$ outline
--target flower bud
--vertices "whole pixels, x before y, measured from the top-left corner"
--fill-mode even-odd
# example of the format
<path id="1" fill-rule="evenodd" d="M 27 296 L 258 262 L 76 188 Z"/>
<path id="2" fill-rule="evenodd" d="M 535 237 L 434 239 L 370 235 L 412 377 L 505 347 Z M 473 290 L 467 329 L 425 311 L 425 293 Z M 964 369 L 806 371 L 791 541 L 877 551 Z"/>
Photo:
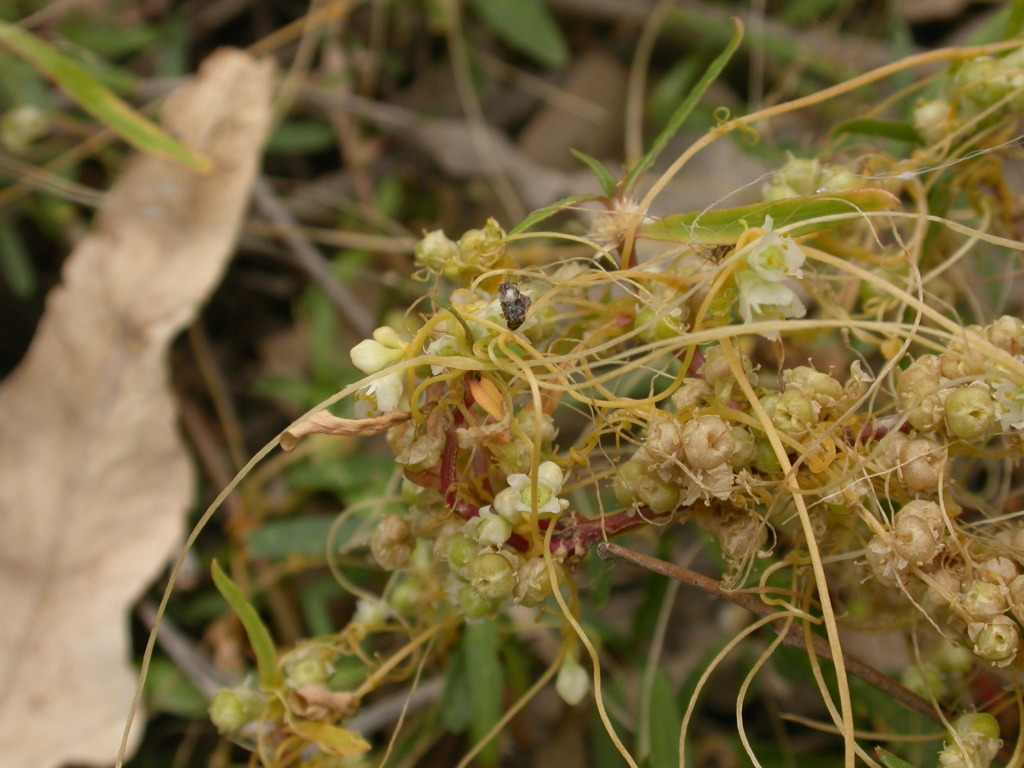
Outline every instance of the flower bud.
<path id="1" fill-rule="evenodd" d="M 639 500 L 657 514 L 667 513 L 679 506 L 680 492 L 679 486 L 663 479 L 655 472 L 649 471 L 642 475 L 636 487 L 636 492 Z"/>
<path id="2" fill-rule="evenodd" d="M 566 653 L 556 678 L 556 690 L 560 697 L 570 706 L 574 706 L 582 702 L 590 690 L 590 679 L 588 674 L 579 662 L 573 653 Z"/>
<path id="3" fill-rule="evenodd" d="M 898 471 L 901 480 L 910 490 L 935 492 L 941 489 L 941 485 L 947 481 L 950 475 L 947 448 L 933 440 L 921 438 L 908 441 L 902 447 L 899 454 L 900 465 Z"/>
<path id="4" fill-rule="evenodd" d="M 497 602 L 483 598 L 470 584 L 462 584 L 457 593 L 457 602 L 468 622 L 478 622 L 492 615 L 497 607 Z"/>
<path id="5" fill-rule="evenodd" d="M 709 383 L 702 379 L 689 378 L 684 380 L 682 385 L 672 394 L 671 401 L 677 412 L 682 412 L 703 405 L 712 394 L 712 389 Z"/>
<path id="6" fill-rule="evenodd" d="M 486 552 L 474 559 L 467 567 L 465 573 L 467 579 L 477 594 L 486 600 L 502 600 L 512 595 L 517 581 L 516 572 L 509 560 L 501 554 L 494 552 Z"/>
<path id="7" fill-rule="evenodd" d="M 9 150 L 15 154 L 24 154 L 50 127 L 52 122 L 48 114 L 35 105 L 27 104 L 22 104 L 7 110 L 0 120 L 0 142 Z"/>
<path id="8" fill-rule="evenodd" d="M 514 602 L 528 606 L 540 605 L 552 593 L 550 579 L 546 562 L 543 557 L 534 557 L 526 560 L 519 570 Z M 555 571 L 557 580 L 560 584 L 564 578 L 564 570 L 559 563 L 553 561 L 552 565 Z"/>
<path id="9" fill-rule="evenodd" d="M 479 544 L 461 531 L 452 537 L 448 550 L 447 557 L 449 565 L 453 572 L 457 574 L 462 574 L 464 570 L 477 555 L 480 548 Z"/>
<path id="10" fill-rule="evenodd" d="M 816 194 L 827 193 L 838 193 L 850 190 L 860 186 L 861 182 L 859 177 L 851 170 L 841 165 L 830 165 L 823 170 L 816 189 Z"/>
<path id="11" fill-rule="evenodd" d="M 942 672 L 934 663 L 927 662 L 919 666 L 906 667 L 901 676 L 901 683 L 907 688 L 921 697 L 927 699 L 934 698 L 938 700 L 945 699 L 951 692 Z"/>
<path id="12" fill-rule="evenodd" d="M 390 571 L 401 569 L 408 564 L 412 551 L 410 540 L 410 528 L 407 521 L 398 514 L 390 514 L 383 519 L 372 534 L 370 544 L 372 554 L 381 567 Z"/>
<path id="13" fill-rule="evenodd" d="M 894 525 L 892 546 L 897 555 L 905 562 L 920 566 L 931 562 L 941 550 L 943 546 L 933 526 L 923 517 L 916 515 L 900 515 Z"/>
<path id="14" fill-rule="evenodd" d="M 288 685 L 294 688 L 299 688 L 306 685 L 319 684 L 323 683 L 329 678 L 333 671 L 332 667 L 324 660 L 315 656 L 307 655 L 297 659 L 286 667 L 286 676 Z"/>
<path id="15" fill-rule="evenodd" d="M 930 580 L 922 600 L 922 606 L 928 611 L 934 611 L 935 609 L 947 607 L 957 599 L 961 592 L 961 580 L 959 576 L 947 569 L 940 569 L 930 574 Z"/>
<path id="16" fill-rule="evenodd" d="M 937 142 L 952 132 L 955 126 L 951 104 L 946 99 L 920 100 L 915 108 L 913 116 L 914 127 L 926 142 L 930 144 Z"/>
<path id="17" fill-rule="evenodd" d="M 1012 582 L 1018 576 L 1018 568 L 1015 562 L 1010 558 L 1003 556 L 993 556 L 983 560 L 978 563 L 978 570 L 984 579 L 1005 586 Z"/>
<path id="18" fill-rule="evenodd" d="M 974 644 L 973 649 L 976 656 L 999 667 L 1005 667 L 1013 662 L 1020 644 L 1020 635 L 1017 625 L 1009 618 L 1005 616 L 997 616 L 987 622 L 968 624 L 968 634 Z"/>
<path id="19" fill-rule="evenodd" d="M 262 695 L 256 691 L 243 687 L 231 689 L 223 689 L 217 692 L 212 699 L 208 708 L 208 712 L 212 722 L 220 733 L 225 735 L 236 732 L 249 723 L 258 718 L 265 704 Z"/>
<path id="20" fill-rule="evenodd" d="M 1010 609 L 1014 616 L 1020 622 L 1024 623 L 1024 575 L 1018 575 L 1008 584 L 1008 601 Z"/>
<path id="21" fill-rule="evenodd" d="M 995 410 L 994 403 L 987 387 L 965 386 L 954 389 L 947 397 L 945 403 L 945 417 L 946 429 L 951 436 L 967 441 L 979 440 L 991 429 L 995 421 Z"/>
<path id="22" fill-rule="evenodd" d="M 749 430 L 741 426 L 735 426 L 731 430 L 735 445 L 730 461 L 732 467 L 737 470 L 750 466 L 755 459 L 757 454 L 756 440 Z"/>
<path id="23" fill-rule="evenodd" d="M 987 713 L 975 713 L 961 716 L 953 724 L 953 732 L 948 734 L 945 745 L 939 756 L 939 762 L 942 768 L 988 768 L 1002 746 L 1002 741 L 999 737 L 999 725 L 995 717 Z"/>
<path id="24" fill-rule="evenodd" d="M 969 616 L 969 623 L 980 622 L 986 622 L 1006 612 L 1008 606 L 1006 596 L 1003 591 L 998 585 L 982 581 L 973 581 L 962 596 L 962 607 Z"/>
<path id="25" fill-rule="evenodd" d="M 781 465 L 773 447 L 766 438 L 755 439 L 755 456 L 753 460 L 753 466 L 759 473 L 768 474 L 773 474 L 781 471 Z"/>
<path id="26" fill-rule="evenodd" d="M 865 551 L 866 561 L 877 581 L 884 586 L 891 587 L 897 585 L 901 579 L 902 569 L 899 565 L 891 541 L 891 533 L 877 534 L 869 541 Z"/>
<path id="27" fill-rule="evenodd" d="M 772 422 L 778 430 L 794 437 L 801 437 L 807 434 L 809 428 L 816 423 L 816 410 L 811 399 L 801 392 L 794 390 L 787 390 L 780 394 L 775 403 L 775 407 L 771 416 Z"/>
<path id="28" fill-rule="evenodd" d="M 736 442 L 731 429 L 720 416 L 706 415 L 689 420 L 682 428 L 681 438 L 682 446 L 687 462 L 693 467 L 704 470 L 710 470 L 730 460 L 736 447 Z"/>
<path id="29" fill-rule="evenodd" d="M 933 656 L 933 660 L 939 669 L 951 675 L 966 675 L 974 669 L 974 658 L 966 648 L 944 640 Z"/>
<path id="30" fill-rule="evenodd" d="M 457 244 L 445 236 L 443 230 L 436 230 L 427 234 L 414 248 L 414 258 L 416 262 L 435 272 L 443 272 L 447 265 L 458 262 L 459 252 Z"/>
<path id="31" fill-rule="evenodd" d="M 719 543 L 725 555 L 728 559 L 736 561 L 748 558 L 764 549 L 768 539 L 768 527 L 764 520 L 754 514 L 742 511 L 725 512 L 718 524 Z"/>
<path id="32" fill-rule="evenodd" d="M 1024 322 L 1020 318 L 1009 315 L 1003 315 L 987 328 L 986 334 L 992 344 L 1014 355 L 1019 355 L 1024 349 Z"/>
<path id="33" fill-rule="evenodd" d="M 652 342 L 676 338 L 680 336 L 685 330 L 685 326 L 682 321 L 683 309 L 678 307 L 666 313 L 662 310 L 657 310 L 650 308 L 641 309 L 636 315 L 634 323 L 638 335 L 641 340 L 647 342 Z"/>
<path id="34" fill-rule="evenodd" d="M 912 386 L 901 398 L 901 407 L 905 410 L 908 423 L 917 430 L 923 432 L 931 432 L 938 428 L 943 422 L 945 411 L 942 391 L 935 388 L 932 382 L 920 381 Z"/>
<path id="35" fill-rule="evenodd" d="M 475 535 L 480 545 L 489 547 L 500 548 L 510 538 L 512 531 L 511 525 L 504 519 L 493 512 L 490 507 L 483 507 L 478 518 L 476 518 Z"/>
<path id="36" fill-rule="evenodd" d="M 808 366 L 799 366 L 782 372 L 786 391 L 794 390 L 803 394 L 824 409 L 833 407 L 843 396 L 843 386 L 834 378 L 828 374 L 820 372 Z"/>
<path id="37" fill-rule="evenodd" d="M 505 238 L 505 233 L 494 218 L 489 218 L 484 228 L 480 229 L 472 229 L 465 232 L 459 240 L 458 245 L 461 258 L 468 262 L 475 263 L 485 266 L 490 266 L 496 261 Z"/>

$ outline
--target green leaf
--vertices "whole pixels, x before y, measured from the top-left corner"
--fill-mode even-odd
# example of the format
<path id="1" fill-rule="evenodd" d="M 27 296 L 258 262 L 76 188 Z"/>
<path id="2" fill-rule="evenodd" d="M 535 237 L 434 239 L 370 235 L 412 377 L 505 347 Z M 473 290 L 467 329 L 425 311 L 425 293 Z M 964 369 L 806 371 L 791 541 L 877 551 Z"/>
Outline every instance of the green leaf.
<path id="1" fill-rule="evenodd" d="M 342 757 L 350 757 L 364 754 L 370 750 L 371 746 L 361 735 L 343 728 L 325 723 L 300 720 L 296 719 L 289 724 L 291 729 L 298 735 L 317 745 L 319 749 L 328 755 Z"/>
<path id="2" fill-rule="evenodd" d="M 574 149 L 570 149 L 572 155 L 588 166 L 596 175 L 606 195 L 612 196 L 617 185 L 618 181 L 610 170 L 599 160 L 581 151 Z"/>
<path id="3" fill-rule="evenodd" d="M 756 204 L 743 207 L 681 214 L 666 217 L 642 228 L 639 236 L 653 240 L 680 243 L 692 242 L 708 245 L 733 245 L 747 229 L 764 226 L 767 217 L 772 217 L 775 229 L 822 217 L 864 211 L 868 212 L 894 209 L 899 206 L 899 200 L 889 192 L 879 189 L 863 189 L 839 193 L 829 193 Z M 791 236 L 800 236 L 837 226 L 839 222 L 816 222 L 789 230 Z"/>
<path id="4" fill-rule="evenodd" d="M 711 64 L 691 92 L 674 113 L 666 126 L 655 140 L 650 149 L 626 177 L 625 190 L 626 194 L 630 193 L 644 173 L 650 168 L 696 106 L 708 88 L 717 78 L 739 46 L 743 37 L 743 26 L 738 20 L 734 20 L 736 27 L 734 35 L 725 49 Z"/>
<path id="5" fill-rule="evenodd" d="M 72 97 L 83 109 L 135 147 L 145 152 L 165 157 L 195 170 L 204 171 L 212 167 L 209 160 L 189 149 L 133 109 L 89 74 L 85 68 L 40 38 L 13 25 L 0 22 L 0 43 L 29 62 L 52 79 Z"/>
<path id="6" fill-rule="evenodd" d="M 467 626 L 461 642 L 465 655 L 468 697 L 472 705 L 472 718 L 470 724 L 470 735 L 476 743 L 484 738 L 498 722 L 502 715 L 503 672 L 500 661 L 498 622 L 493 620 Z M 483 766 L 496 766 L 498 761 L 498 741 L 492 741 L 479 753 L 478 760 Z"/>
<path id="7" fill-rule="evenodd" d="M 878 758 L 886 768 L 914 768 L 911 764 L 884 749 L 876 746 L 875 753 Z"/>
<path id="8" fill-rule="evenodd" d="M 554 215 L 569 206 L 583 202 L 587 202 L 600 199 L 597 195 L 578 195 L 564 198 L 550 205 L 540 209 L 530 214 L 507 234 L 511 235 L 515 235 L 525 231 L 534 225 Z"/>
<path id="9" fill-rule="evenodd" d="M 539 64 L 549 69 L 557 69 L 565 66 L 569 59 L 568 47 L 557 24 L 543 0 L 471 0 L 471 5 L 486 25 L 511 48 L 531 58 Z"/>
<path id="10" fill-rule="evenodd" d="M 465 694 L 469 690 L 470 684 L 466 669 L 466 654 L 464 644 L 460 644 L 453 655 L 445 677 L 445 684 L 439 707 L 439 717 L 442 724 L 449 732 L 457 734 L 462 733 L 469 727 L 473 714 L 473 708 L 470 697 Z"/>
<path id="11" fill-rule="evenodd" d="M 212 564 L 212 575 L 215 586 L 242 622 L 255 655 L 261 688 L 265 690 L 279 689 L 284 683 L 278 664 L 277 653 L 268 630 L 256 611 L 237 585 L 222 571 L 215 559 Z"/>
<path id="12" fill-rule="evenodd" d="M 659 669 L 655 674 L 651 693 L 649 726 L 650 744 L 650 768 L 670 768 L 679 764 L 679 739 L 682 717 L 677 707 L 670 684 L 664 672 Z"/>
<path id="13" fill-rule="evenodd" d="M 255 558 L 279 561 L 294 557 L 299 557 L 315 560 L 326 560 L 328 535 L 337 518 L 333 515 L 317 515 L 297 518 L 284 518 L 270 521 L 249 533 L 245 539 L 250 554 Z M 341 522 L 335 541 L 346 541 L 358 534 L 365 523 L 362 518 L 351 515 Z"/>
<path id="14" fill-rule="evenodd" d="M 161 712 L 187 719 L 194 719 L 206 716 L 208 701 L 171 660 L 158 656 L 153 658 L 145 682 L 145 698 L 148 708 L 154 712 Z"/>
<path id="15" fill-rule="evenodd" d="M 832 136 L 838 136 L 844 134 L 858 134 L 898 140 L 919 144 L 923 143 L 923 139 L 913 125 L 900 121 L 869 119 L 854 119 L 842 123 L 833 129 Z"/>

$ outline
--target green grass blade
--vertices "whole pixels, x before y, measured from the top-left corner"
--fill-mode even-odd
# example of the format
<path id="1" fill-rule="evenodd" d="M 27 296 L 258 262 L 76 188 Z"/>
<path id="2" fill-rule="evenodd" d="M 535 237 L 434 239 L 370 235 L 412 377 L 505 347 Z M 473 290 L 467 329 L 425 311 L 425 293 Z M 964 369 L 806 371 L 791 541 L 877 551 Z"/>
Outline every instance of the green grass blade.
<path id="1" fill-rule="evenodd" d="M 588 166 L 596 175 L 606 195 L 612 196 L 617 185 L 618 181 L 609 169 L 597 159 L 581 151 L 574 149 L 570 149 L 572 155 Z"/>
<path id="2" fill-rule="evenodd" d="M 834 194 L 829 193 L 756 204 L 737 208 L 688 213 L 669 216 L 642 228 L 638 236 L 652 240 L 679 243 L 691 242 L 709 245 L 733 245 L 747 229 L 764 226 L 767 217 L 772 217 L 774 229 L 791 226 L 811 219 L 860 211 L 869 212 L 895 209 L 900 201 L 889 192 L 879 189 L 864 189 Z M 834 227 L 839 222 L 816 222 L 789 230 L 792 236 L 804 235 Z"/>
<path id="3" fill-rule="evenodd" d="M 742 24 L 738 19 L 733 19 L 736 26 L 735 33 L 723 52 L 713 61 L 690 93 L 674 113 L 666 126 L 655 140 L 650 149 L 629 173 L 624 188 L 627 194 L 631 192 L 637 182 L 652 165 L 689 116 L 709 87 L 717 78 L 740 45 L 744 32 Z"/>
<path id="4" fill-rule="evenodd" d="M 914 768 L 911 764 L 895 755 L 879 747 L 875 749 L 876 756 L 886 768 Z"/>
<path id="5" fill-rule="evenodd" d="M 261 688 L 265 690 L 271 690 L 279 688 L 284 684 L 278 665 L 277 653 L 269 632 L 257 612 L 236 584 L 224 573 L 215 560 L 212 564 L 212 575 L 215 586 L 242 622 L 255 655 Z"/>
<path id="6" fill-rule="evenodd" d="M 854 119 L 842 123 L 832 130 L 832 136 L 838 136 L 844 134 L 855 134 L 879 137 L 904 141 L 917 144 L 924 143 L 922 138 L 913 125 L 900 121 L 869 119 Z"/>
<path id="7" fill-rule="evenodd" d="M 9 23 L 0 22 L 0 44 L 27 61 L 54 81 L 87 112 L 139 150 L 168 158 L 197 171 L 207 171 L 211 165 L 208 159 L 190 150 L 153 123 L 142 116 L 89 74 L 85 68 L 40 38 Z"/>
<path id="8" fill-rule="evenodd" d="M 461 643 L 465 654 L 467 680 L 471 681 L 468 692 L 472 707 L 472 715 L 470 723 L 470 733 L 475 743 L 485 737 L 499 720 L 502 714 L 503 673 L 499 653 L 500 640 L 498 622 L 492 620 L 467 626 Z M 498 761 L 497 741 L 492 741 L 479 753 L 478 762 L 485 766 L 496 766 Z"/>
<path id="9" fill-rule="evenodd" d="M 528 216 L 508 233 L 510 235 L 515 235 L 525 231 L 534 225 L 554 215 L 568 206 L 583 202 L 593 201 L 599 199 L 597 195 L 578 195 L 564 198 L 548 206 L 533 212 Z"/>
<path id="10" fill-rule="evenodd" d="M 563 68 L 569 62 L 569 48 L 556 21 L 543 0 L 471 0 L 472 7 L 488 27 L 510 47 L 531 58 L 542 66 L 552 70 Z"/>

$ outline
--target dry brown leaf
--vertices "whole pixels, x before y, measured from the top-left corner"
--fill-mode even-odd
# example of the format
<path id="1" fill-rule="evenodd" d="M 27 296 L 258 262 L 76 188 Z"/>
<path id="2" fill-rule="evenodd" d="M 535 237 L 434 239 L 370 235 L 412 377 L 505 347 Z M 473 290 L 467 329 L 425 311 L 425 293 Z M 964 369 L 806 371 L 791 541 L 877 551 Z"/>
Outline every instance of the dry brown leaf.
<path id="1" fill-rule="evenodd" d="M 494 382 L 486 378 L 477 379 L 469 376 L 468 381 L 469 389 L 476 403 L 497 422 L 505 422 L 506 416 L 505 401 Z"/>
<path id="2" fill-rule="evenodd" d="M 46 768 L 66 763 L 107 764 L 114 762 L 137 679 L 130 658 L 128 609 L 178 549 L 193 492 L 193 471 L 177 427 L 166 362 L 168 343 L 191 321 L 222 275 L 238 231 L 269 123 L 273 67 L 238 51 L 222 50 L 206 60 L 197 79 L 167 98 L 163 123 L 188 145 L 215 160 L 215 169 L 203 177 L 156 157 L 135 157 L 109 194 L 92 230 L 70 256 L 26 357 L 0 388 L 0 589 L 4 615 L 0 627 L 0 753 L 7 768 Z"/>
<path id="3" fill-rule="evenodd" d="M 301 438 L 313 434 L 321 434 L 358 437 L 375 435 L 409 419 L 410 414 L 395 410 L 378 417 L 354 420 L 337 417 L 326 411 L 318 411 L 284 431 L 280 439 L 280 445 L 283 451 L 288 452 L 293 451 Z"/>

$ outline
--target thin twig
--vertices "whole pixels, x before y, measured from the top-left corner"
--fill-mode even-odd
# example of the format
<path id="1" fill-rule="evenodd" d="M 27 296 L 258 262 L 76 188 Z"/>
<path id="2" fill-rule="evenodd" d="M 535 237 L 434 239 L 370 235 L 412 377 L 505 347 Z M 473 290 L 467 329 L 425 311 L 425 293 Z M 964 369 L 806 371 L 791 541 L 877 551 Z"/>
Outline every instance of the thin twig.
<path id="1" fill-rule="evenodd" d="M 598 556 L 607 561 L 630 564 L 684 583 L 726 600 L 762 617 L 772 615 L 774 610 L 747 594 L 727 590 L 719 582 L 695 572 L 611 543 L 600 543 L 597 548 Z M 887 694 L 911 710 L 941 725 L 943 721 L 931 703 L 919 696 L 888 676 L 856 657 L 844 651 L 842 656 L 848 670 L 857 677 Z M 824 660 L 833 662 L 833 651 L 826 639 L 812 634 L 812 648 L 816 655 Z M 783 643 L 795 648 L 806 649 L 803 632 L 797 627 L 791 626 L 783 637 Z"/>
<path id="2" fill-rule="evenodd" d="M 336 279 L 331 272 L 326 258 L 313 246 L 292 214 L 279 199 L 268 181 L 261 177 L 254 183 L 254 197 L 257 208 L 280 229 L 280 234 L 300 266 L 323 291 L 353 329 L 364 338 L 370 336 L 375 327 L 374 319 L 354 292 Z"/>

